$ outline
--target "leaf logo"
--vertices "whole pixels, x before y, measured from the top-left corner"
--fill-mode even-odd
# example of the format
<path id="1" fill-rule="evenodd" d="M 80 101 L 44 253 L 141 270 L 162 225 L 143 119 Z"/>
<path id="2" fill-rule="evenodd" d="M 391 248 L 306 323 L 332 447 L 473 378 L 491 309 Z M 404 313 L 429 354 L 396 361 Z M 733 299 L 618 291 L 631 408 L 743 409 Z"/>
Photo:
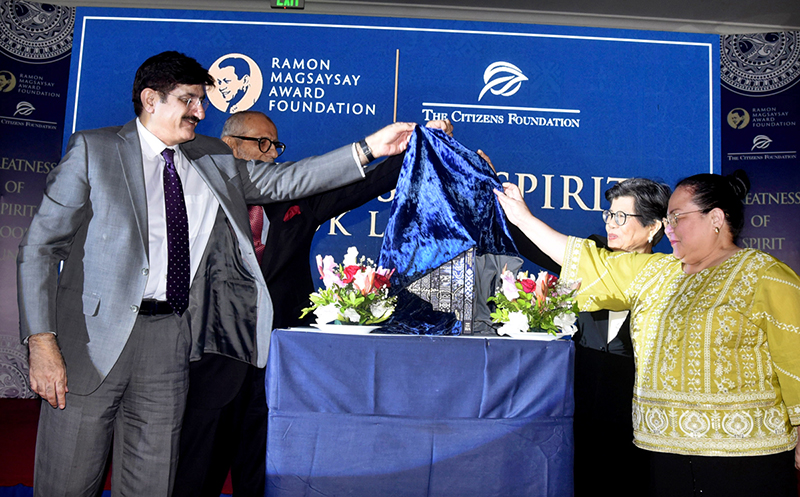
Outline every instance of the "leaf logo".
<path id="1" fill-rule="evenodd" d="M 16 109 L 14 116 L 19 115 L 28 116 L 32 114 L 34 110 L 36 110 L 34 106 L 28 102 L 22 101 L 17 104 Z"/>
<path id="2" fill-rule="evenodd" d="M 768 136 L 764 135 L 757 135 L 753 140 L 753 146 L 751 149 L 751 151 L 757 148 L 760 149 L 765 149 L 773 142 Z"/>
<path id="3" fill-rule="evenodd" d="M 480 101 L 484 94 L 488 91 L 495 95 L 501 95 L 507 97 L 513 95 L 520 89 L 522 82 L 529 80 L 516 65 L 502 61 L 491 63 L 486 69 L 483 77 L 485 85 L 480 94 L 478 100 Z"/>

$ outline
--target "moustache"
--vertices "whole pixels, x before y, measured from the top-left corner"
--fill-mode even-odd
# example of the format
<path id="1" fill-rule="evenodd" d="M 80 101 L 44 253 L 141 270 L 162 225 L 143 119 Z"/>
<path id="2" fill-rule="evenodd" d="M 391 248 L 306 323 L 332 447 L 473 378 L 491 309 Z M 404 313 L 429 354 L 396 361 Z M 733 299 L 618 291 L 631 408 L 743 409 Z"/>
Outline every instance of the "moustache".
<path id="1" fill-rule="evenodd" d="M 195 116 L 189 115 L 183 117 L 183 120 L 188 121 L 195 125 L 197 125 L 200 121 L 200 119 Z"/>

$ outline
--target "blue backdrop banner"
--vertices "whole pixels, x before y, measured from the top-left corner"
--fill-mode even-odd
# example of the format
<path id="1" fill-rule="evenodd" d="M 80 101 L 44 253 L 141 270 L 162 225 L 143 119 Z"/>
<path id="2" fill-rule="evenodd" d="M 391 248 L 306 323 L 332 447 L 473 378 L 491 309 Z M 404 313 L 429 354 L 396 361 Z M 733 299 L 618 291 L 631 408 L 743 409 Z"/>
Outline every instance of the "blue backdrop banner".
<path id="1" fill-rule="evenodd" d="M 249 108 L 265 112 L 276 122 L 281 140 L 289 146 L 281 159 L 289 160 L 319 154 L 362 137 L 395 120 L 420 122 L 447 117 L 454 122 L 456 138 L 472 150 L 482 148 L 492 159 L 501 176 L 520 185 L 531 207 L 546 221 L 569 233 L 586 235 L 604 230 L 599 211 L 606 206 L 602 193 L 619 178 L 646 176 L 674 184 L 679 178 L 699 172 L 719 172 L 719 37 L 710 35 L 413 19 L 249 13 L 79 8 L 76 26 L 77 52 L 72 60 L 67 131 L 121 124 L 134 117 L 130 96 L 134 71 L 147 57 L 165 50 L 181 50 L 209 67 L 218 84 L 208 95 L 212 104 L 198 132 L 218 136 L 228 113 Z M 389 197 L 378 199 L 320 226 L 313 252 L 341 257 L 348 246 L 357 245 L 361 253 L 376 259 L 390 208 Z"/>
<path id="2" fill-rule="evenodd" d="M 723 173 L 729 173 L 737 169 L 743 169 L 748 173 L 752 186 L 746 200 L 745 225 L 740 238 L 740 246 L 765 250 L 800 272 L 800 241 L 797 225 L 800 203 L 800 162 L 798 155 L 800 132 L 800 31 L 723 36 L 721 40 L 722 120 Z"/>
<path id="3" fill-rule="evenodd" d="M 64 118 L 75 12 L 74 8 L 18 0 L 0 2 L 0 121 L 0 398 L 33 397 L 27 381 L 27 347 L 20 344 L 16 278 L 16 259 L 19 245 L 41 200 L 47 174 L 58 162 L 61 155 Z"/>

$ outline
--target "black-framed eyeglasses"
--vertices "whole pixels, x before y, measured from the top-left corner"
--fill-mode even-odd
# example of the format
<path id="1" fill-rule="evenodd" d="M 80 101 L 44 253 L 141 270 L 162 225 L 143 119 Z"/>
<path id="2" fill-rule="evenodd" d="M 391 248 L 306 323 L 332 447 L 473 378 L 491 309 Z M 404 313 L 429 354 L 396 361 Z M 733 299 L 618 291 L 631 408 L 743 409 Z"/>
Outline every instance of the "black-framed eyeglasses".
<path id="1" fill-rule="evenodd" d="M 188 110 L 194 106 L 200 106 L 204 111 L 208 109 L 209 105 L 209 101 L 203 96 L 198 97 L 186 95 L 180 96 L 174 95 L 170 93 L 169 95 L 173 96 L 184 104 Z"/>
<path id="2" fill-rule="evenodd" d="M 685 212 L 678 212 L 669 214 L 661 220 L 665 227 L 668 223 L 673 229 L 677 227 L 679 216 L 699 212 L 704 212 L 701 208 L 700 210 L 689 211 Z"/>
<path id="3" fill-rule="evenodd" d="M 273 146 L 277 152 L 278 157 L 284 152 L 286 148 L 285 144 L 279 141 L 272 140 L 267 137 L 263 137 L 259 138 L 242 136 L 230 135 L 234 138 L 249 141 L 254 141 L 258 142 L 259 150 L 263 153 L 267 153 Z"/>
<path id="4" fill-rule="evenodd" d="M 644 217 L 641 215 L 633 214 L 629 214 L 622 211 L 613 212 L 609 210 L 602 210 L 602 216 L 604 223 L 608 223 L 610 219 L 614 219 L 615 223 L 619 226 L 625 225 L 628 217 Z"/>

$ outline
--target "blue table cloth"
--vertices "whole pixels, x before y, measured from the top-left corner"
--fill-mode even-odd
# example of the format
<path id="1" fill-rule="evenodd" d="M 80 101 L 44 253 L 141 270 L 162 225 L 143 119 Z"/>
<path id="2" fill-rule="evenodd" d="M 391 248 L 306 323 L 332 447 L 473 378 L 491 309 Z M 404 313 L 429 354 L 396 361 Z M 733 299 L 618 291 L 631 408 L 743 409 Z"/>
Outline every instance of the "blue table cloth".
<path id="1" fill-rule="evenodd" d="M 269 410 L 267 461 L 267 496 L 572 496 L 573 439 L 572 434 L 574 345 L 569 341 L 547 342 L 481 338 L 426 336 L 341 335 L 276 329 L 272 335 L 266 381 Z"/>

